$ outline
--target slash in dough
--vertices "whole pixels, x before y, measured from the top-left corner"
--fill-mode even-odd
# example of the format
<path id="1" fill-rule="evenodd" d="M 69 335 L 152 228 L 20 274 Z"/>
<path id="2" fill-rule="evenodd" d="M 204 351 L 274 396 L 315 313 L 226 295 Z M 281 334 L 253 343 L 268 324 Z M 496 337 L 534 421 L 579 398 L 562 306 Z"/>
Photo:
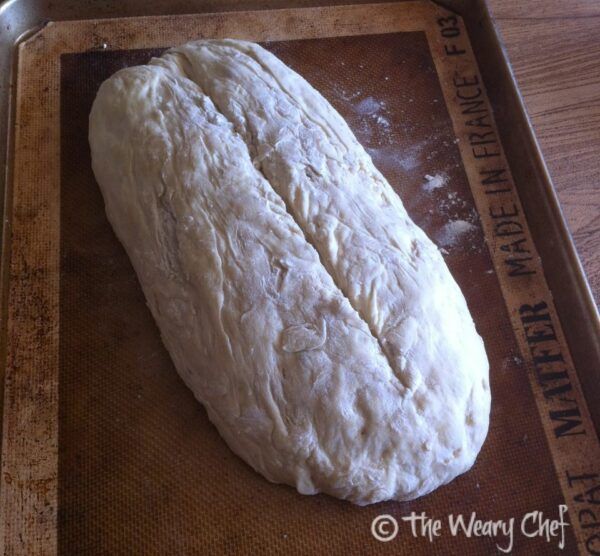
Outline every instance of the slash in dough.
<path id="1" fill-rule="evenodd" d="M 490 405 L 487 356 L 462 295 L 434 244 L 410 219 L 401 202 L 339 114 L 305 80 L 260 46 L 240 40 L 198 41 L 171 50 L 148 65 L 121 70 L 101 85 L 89 119 L 93 168 L 105 200 L 108 218 L 130 257 L 164 341 L 179 372 L 233 451 L 271 481 L 293 485 L 303 494 L 324 492 L 362 505 L 389 499 L 408 500 L 425 494 L 471 468 L 487 434 Z"/>

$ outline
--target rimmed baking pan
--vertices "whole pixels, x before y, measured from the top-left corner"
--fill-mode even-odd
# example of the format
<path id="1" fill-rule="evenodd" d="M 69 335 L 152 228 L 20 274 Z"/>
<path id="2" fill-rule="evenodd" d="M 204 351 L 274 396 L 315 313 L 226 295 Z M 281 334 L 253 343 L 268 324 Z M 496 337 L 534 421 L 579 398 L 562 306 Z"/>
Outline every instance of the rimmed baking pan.
<path id="1" fill-rule="evenodd" d="M 4 388 L 1 499 L 2 540 L 6 553 L 117 553 L 392 552 L 429 553 L 433 546 L 426 535 L 414 534 L 406 517 L 423 512 L 444 525 L 432 548 L 442 553 L 486 554 L 510 545 L 515 553 L 553 552 L 592 553 L 599 545 L 594 493 L 600 478 L 598 318 L 537 145 L 487 9 L 479 1 L 433 3 L 424 1 L 326 6 L 240 2 L 206 4 L 64 2 L 48 5 L 15 1 L 2 5 L 2 110 L 11 117 L 3 120 L 0 148 L 6 164 L 3 251 L 3 330 Z M 435 240 L 464 292 L 490 357 L 493 402 L 489 437 L 472 471 L 428 496 L 409 503 L 386 503 L 361 509 L 325 496 L 303 497 L 287 487 L 267 483 L 230 452 L 172 368 L 129 263 L 108 224 L 90 166 L 86 120 L 99 83 L 119 68 L 144 62 L 170 46 L 196 38 L 228 36 L 256 40 L 306 77 L 341 113 L 403 200 L 412 218 Z M 474 511 L 481 520 L 515 522 L 513 536 L 453 534 L 448 524 L 449 515 L 470 517 Z M 567 525 L 547 538 L 526 520 L 532 511 L 559 522 L 564 504 Z M 398 535 L 388 543 L 372 534 L 373 520 L 385 513 L 399 523 Z"/>

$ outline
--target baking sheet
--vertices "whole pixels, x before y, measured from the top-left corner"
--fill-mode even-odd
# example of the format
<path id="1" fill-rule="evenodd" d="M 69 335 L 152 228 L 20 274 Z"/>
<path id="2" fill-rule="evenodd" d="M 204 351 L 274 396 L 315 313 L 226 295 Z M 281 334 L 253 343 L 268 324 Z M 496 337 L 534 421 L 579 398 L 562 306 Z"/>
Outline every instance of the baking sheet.
<path id="1" fill-rule="evenodd" d="M 50 427 L 41 437 L 57 441 L 58 451 L 48 450 L 47 468 L 57 456 L 57 517 L 49 510 L 47 530 L 61 553 L 139 553 L 269 552 L 392 552 L 495 553 L 497 544 L 506 546 L 507 538 L 469 538 L 446 531 L 431 545 L 426 538 L 412 536 L 409 525 L 401 520 L 414 511 L 447 521 L 449 514 L 477 514 L 483 519 L 511 519 L 536 510 L 555 519 L 566 496 L 554 470 L 558 460 L 545 428 L 538 395 L 530 386 L 533 369 L 520 345 L 499 258 L 490 256 L 484 231 L 490 217 L 481 214 L 481 194 L 469 184 L 469 166 L 448 98 L 448 80 L 432 50 L 431 34 L 441 16 L 453 17 L 410 2 L 393 12 L 371 11 L 369 21 L 343 11 L 301 19 L 305 26 L 298 31 L 298 19 L 283 12 L 253 16 L 241 15 L 196 21 L 195 35 L 222 36 L 237 28 L 239 33 L 271 38 L 263 44 L 317 87 L 343 115 L 404 202 L 413 219 L 444 249 L 446 261 L 464 292 L 490 357 L 493 401 L 490 434 L 474 469 L 431 495 L 410 503 L 387 503 L 361 509 L 325 496 L 302 497 L 288 487 L 271 485 L 231 454 L 172 368 L 127 259 L 106 221 L 100 195 L 91 172 L 87 142 L 87 116 L 98 85 L 118 68 L 146 61 L 163 47 L 177 43 L 189 19 L 167 18 L 143 40 L 156 48 L 134 49 L 148 22 L 49 29 L 43 40 L 68 40 L 77 44 L 68 54 L 59 50 L 58 81 L 46 100 L 58 109 L 53 115 L 60 131 L 60 152 L 49 153 L 59 186 L 45 201 L 35 196 L 17 198 L 16 208 L 40 202 L 36 213 L 46 215 L 40 258 L 47 256 L 46 277 L 31 273 L 44 286 L 57 286 L 54 296 L 40 297 L 37 313 L 51 312 L 48 327 L 56 349 L 56 398 L 56 429 Z M 388 513 L 400 521 L 400 533 L 393 542 L 381 543 L 370 532 L 373 518 Z M 557 550 L 558 539 L 529 538 L 515 532 L 514 550 L 535 553 Z M 24 260 L 32 255 L 24 250 L 40 229 L 31 224 L 31 214 L 22 220 Z M 256 29 L 254 16 L 266 27 L 278 16 L 282 38 Z M 577 552 L 572 528 L 566 532 L 567 553 Z M 577 452 L 588 470 L 598 463 L 586 452 Z M 29 122 L 39 138 L 45 127 Z M 13 323 L 25 316 L 13 309 Z M 50 139 L 57 126 L 48 125 Z M 54 316 L 61 328 L 51 328 Z M 49 310 L 55 300 L 56 314 Z"/>

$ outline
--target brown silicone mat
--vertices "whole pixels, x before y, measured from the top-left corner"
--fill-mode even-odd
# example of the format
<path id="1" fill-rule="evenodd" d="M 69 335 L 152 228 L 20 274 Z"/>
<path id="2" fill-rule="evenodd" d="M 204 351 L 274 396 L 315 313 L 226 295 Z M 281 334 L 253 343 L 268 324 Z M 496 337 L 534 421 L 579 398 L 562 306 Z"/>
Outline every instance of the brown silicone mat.
<path id="1" fill-rule="evenodd" d="M 25 145 L 15 167 L 22 180 L 15 182 L 12 304 L 9 308 L 9 376 L 4 426 L 2 495 L 6 501 L 4 542 L 18 552 L 37 545 L 66 554 L 366 554 L 370 553 L 443 554 L 496 554 L 507 538 L 452 536 L 447 526 L 448 514 L 492 520 L 516 518 L 513 554 L 576 554 L 583 545 L 567 527 L 565 551 L 558 551 L 559 539 L 527 538 L 519 531 L 521 517 L 535 510 L 555 520 L 566 493 L 564 469 L 591 473 L 597 464 L 590 439 L 585 405 L 579 398 L 582 420 L 559 444 L 550 442 L 561 419 L 549 424 L 544 393 L 539 391 L 516 317 L 519 299 L 550 299 L 540 275 L 525 276 L 513 289 L 496 251 L 498 239 L 489 235 L 489 215 L 482 210 L 487 198 L 471 182 L 475 163 L 465 164 L 465 147 L 447 85 L 460 68 L 441 56 L 440 43 L 431 43 L 442 18 L 455 17 L 425 3 L 408 3 L 369 11 L 369 7 L 243 14 L 203 19 L 199 16 L 75 23 L 52 26 L 23 45 L 23 70 L 34 85 L 22 87 L 18 144 Z M 91 170 L 87 134 L 88 113 L 100 83 L 121 67 L 143 63 L 166 47 L 192 37 L 230 35 L 269 40 L 261 43 L 309 80 L 344 117 L 402 199 L 410 215 L 444 250 L 446 261 L 464 293 L 488 352 L 493 400 L 489 436 L 472 471 L 426 497 L 407 503 L 390 502 L 362 508 L 323 495 L 301 496 L 290 487 L 270 484 L 230 452 L 197 402 L 178 377 L 161 342 L 130 263 L 106 220 L 102 199 Z M 401 520 L 414 511 L 444 521 L 442 533 L 433 542 L 412 536 L 409 524 Z M 391 543 L 378 542 L 370 532 L 373 518 L 388 513 L 400 522 L 399 534 Z M 573 524 L 587 500 L 579 483 L 574 483 L 568 518 Z M 34 72 L 56 72 L 56 80 L 47 86 Z M 32 290 L 35 295 L 24 310 L 14 301 Z M 57 56 L 46 66 L 45 53 L 50 50 Z M 42 384 L 32 396 L 31 383 L 36 379 Z M 572 396 L 581 395 L 574 377 Z M 20 368 L 31 369 L 26 381 Z"/>
<path id="2" fill-rule="evenodd" d="M 446 260 L 464 292 L 492 362 L 491 386 L 494 397 L 490 435 L 473 471 L 420 501 L 356 508 L 325 496 L 301 497 L 289 487 L 270 485 L 231 453 L 209 422 L 204 411 L 179 379 L 161 342 L 133 271 L 104 215 L 102 198 L 91 171 L 87 140 L 87 119 L 98 85 L 119 68 L 144 62 L 157 52 L 94 52 L 64 55 L 61 61 L 62 134 L 61 207 L 60 378 L 59 545 L 64 553 L 125 553 L 132 545 L 145 554 L 201 552 L 205 550 L 259 552 L 327 550 L 342 554 L 384 548 L 370 534 L 370 522 L 377 514 L 408 515 L 413 510 L 437 517 L 476 510 L 487 519 L 519 516 L 535 508 L 553 516 L 562 499 L 530 390 L 480 226 L 432 59 L 423 32 L 270 43 L 267 47 L 311 82 L 344 116 L 363 145 L 373 151 L 376 164 L 402 198 L 411 216 L 431 237 L 449 241 L 444 227 L 451 221 L 473 222 L 474 231 L 455 236 L 456 244 L 447 246 Z M 444 552 L 493 553 L 494 542 L 441 537 L 434 546 Z M 384 547 L 391 553 L 400 549 L 430 551 L 423 539 L 410 539 L 407 523 L 400 538 Z M 447 184 L 429 192 L 427 176 L 446 176 Z M 526 543 L 531 550 L 544 550 L 544 541 Z"/>

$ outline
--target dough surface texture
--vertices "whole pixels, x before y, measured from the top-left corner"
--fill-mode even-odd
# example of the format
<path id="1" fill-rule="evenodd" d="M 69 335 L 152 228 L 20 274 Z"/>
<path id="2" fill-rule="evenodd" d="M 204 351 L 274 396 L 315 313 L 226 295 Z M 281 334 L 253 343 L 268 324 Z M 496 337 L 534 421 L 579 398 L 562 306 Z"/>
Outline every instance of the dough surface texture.
<path id="1" fill-rule="evenodd" d="M 94 171 L 105 200 L 107 216 L 130 257 L 161 335 L 178 371 L 232 450 L 270 481 L 292 485 L 305 495 L 322 492 L 360 504 L 418 498 L 471 468 L 487 434 L 490 406 L 487 356 L 464 299 L 435 245 L 411 220 L 397 196 L 339 114 L 305 80 L 260 46 L 242 40 L 197 41 L 170 50 L 146 65 L 120 70 L 101 86 L 91 112 L 89 137 Z"/>

